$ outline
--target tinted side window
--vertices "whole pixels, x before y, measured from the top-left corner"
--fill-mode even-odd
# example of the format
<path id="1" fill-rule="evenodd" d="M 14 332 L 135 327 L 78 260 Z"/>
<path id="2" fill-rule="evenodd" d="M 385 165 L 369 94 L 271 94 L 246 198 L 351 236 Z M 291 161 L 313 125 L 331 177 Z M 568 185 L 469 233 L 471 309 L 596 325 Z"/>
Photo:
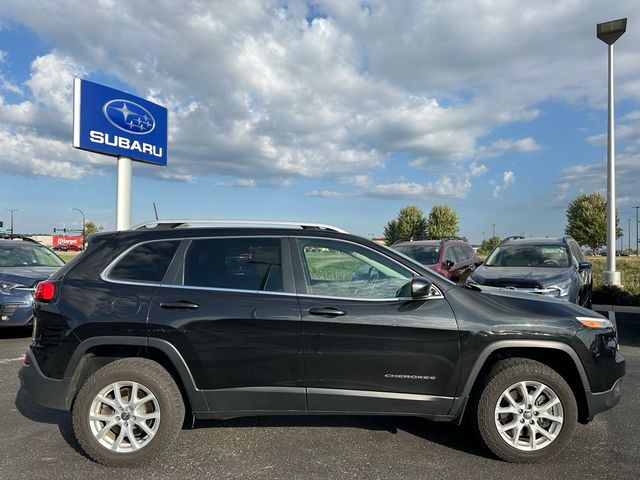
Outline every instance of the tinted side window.
<path id="1" fill-rule="evenodd" d="M 454 250 L 454 246 L 450 246 L 446 248 L 445 253 L 445 262 L 450 261 L 454 263 L 454 264 L 458 262 Z"/>
<path id="2" fill-rule="evenodd" d="M 476 257 L 476 253 L 472 246 L 467 245 L 466 248 L 468 253 L 468 257 L 469 259 L 473 259 Z"/>
<path id="3" fill-rule="evenodd" d="M 160 283 L 164 276 L 168 267 L 171 262 L 180 242 L 178 241 L 161 241 L 146 243 L 136 247 L 131 251 L 114 266 L 109 273 L 109 277 L 113 279 L 122 280 L 143 282 Z"/>
<path id="4" fill-rule="evenodd" d="M 213 239 L 193 240 L 185 256 L 184 285 L 192 286 L 260 291 L 283 291 L 281 256 L 281 240 L 276 238 L 223 238 Z"/>
<path id="5" fill-rule="evenodd" d="M 470 259 L 468 248 L 464 245 L 456 245 L 452 248 L 454 248 L 455 254 L 458 262 L 464 262 Z"/>

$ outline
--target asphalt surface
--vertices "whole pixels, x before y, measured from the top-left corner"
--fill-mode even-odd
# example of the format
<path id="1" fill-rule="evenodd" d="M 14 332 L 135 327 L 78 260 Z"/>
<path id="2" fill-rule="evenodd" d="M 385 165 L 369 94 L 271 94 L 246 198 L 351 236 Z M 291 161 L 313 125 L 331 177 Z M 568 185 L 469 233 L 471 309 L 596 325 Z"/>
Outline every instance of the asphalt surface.
<path id="1" fill-rule="evenodd" d="M 410 418 L 384 417 L 279 417 L 200 422 L 196 428 L 182 431 L 176 444 L 160 463 L 141 469 L 113 469 L 100 466 L 84 456 L 73 437 L 70 414 L 41 407 L 30 400 L 21 389 L 18 374 L 22 356 L 29 341 L 28 332 L 0 332 L 0 479 L 85 479 L 89 478 L 148 479 L 462 479 L 472 478 L 493 479 L 640 479 L 640 315 L 618 314 L 622 350 L 627 360 L 627 370 L 621 403 L 615 408 L 600 415 L 587 426 L 579 425 L 572 442 L 556 457 L 539 465 L 512 465 L 496 459 L 465 428 Z"/>

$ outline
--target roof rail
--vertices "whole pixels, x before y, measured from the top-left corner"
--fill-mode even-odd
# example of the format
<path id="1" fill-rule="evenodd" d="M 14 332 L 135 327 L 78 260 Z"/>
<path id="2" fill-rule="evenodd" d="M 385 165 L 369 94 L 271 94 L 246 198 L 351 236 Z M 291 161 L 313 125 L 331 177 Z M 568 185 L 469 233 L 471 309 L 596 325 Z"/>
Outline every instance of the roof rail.
<path id="1" fill-rule="evenodd" d="M 441 243 L 447 241 L 453 241 L 451 240 L 459 241 L 463 241 L 465 240 L 461 237 L 455 236 L 451 236 L 447 237 L 444 237 L 440 239 Z"/>
<path id="2" fill-rule="evenodd" d="M 525 239 L 525 237 L 520 235 L 512 235 L 514 236 L 509 236 L 503 239 L 502 239 L 500 243 L 503 243 L 507 241 L 512 240 Z"/>
<path id="3" fill-rule="evenodd" d="M 167 219 L 165 220 L 154 220 L 146 222 L 133 226 L 130 230 L 159 229 L 192 228 L 203 227 L 218 227 L 218 228 L 238 226 L 265 227 L 273 228 L 282 227 L 296 227 L 302 229 L 314 229 L 331 231 L 339 233 L 349 233 L 338 227 L 332 225 L 309 222 L 278 221 L 262 220 L 221 219 L 204 220 L 202 219 L 195 220 L 191 219 Z"/>

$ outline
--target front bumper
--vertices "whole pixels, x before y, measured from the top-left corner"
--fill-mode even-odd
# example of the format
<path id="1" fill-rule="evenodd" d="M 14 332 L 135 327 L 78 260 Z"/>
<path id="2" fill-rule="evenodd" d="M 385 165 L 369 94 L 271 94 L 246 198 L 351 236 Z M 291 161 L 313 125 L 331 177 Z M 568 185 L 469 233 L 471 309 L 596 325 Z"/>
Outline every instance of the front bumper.
<path id="1" fill-rule="evenodd" d="M 623 378 L 621 376 L 608 391 L 594 393 L 590 391 L 586 392 L 587 401 L 589 409 L 589 420 L 592 420 L 597 414 L 612 408 L 618 404 L 621 398 Z"/>
<path id="2" fill-rule="evenodd" d="M 0 327 L 18 327 L 32 325 L 33 323 L 33 312 L 32 303 L 17 302 L 13 301 L 13 302 L 0 303 Z"/>
<path id="3" fill-rule="evenodd" d="M 19 374 L 22 384 L 26 390 L 30 398 L 40 405 L 51 408 L 65 410 L 67 409 L 66 395 L 68 390 L 67 381 L 55 379 L 48 377 L 41 371 L 33 354 L 29 347 L 26 353 L 29 365 L 23 364 Z"/>

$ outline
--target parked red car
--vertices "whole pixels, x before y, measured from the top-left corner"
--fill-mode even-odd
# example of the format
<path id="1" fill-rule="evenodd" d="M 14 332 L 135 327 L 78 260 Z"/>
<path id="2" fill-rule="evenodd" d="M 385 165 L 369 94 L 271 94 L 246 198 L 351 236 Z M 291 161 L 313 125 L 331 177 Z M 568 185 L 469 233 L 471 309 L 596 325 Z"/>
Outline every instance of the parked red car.
<path id="1" fill-rule="evenodd" d="M 482 262 L 468 242 L 458 238 L 448 238 L 440 240 L 426 240 L 397 242 L 391 247 L 433 270 L 452 281 L 463 282 Z"/>

